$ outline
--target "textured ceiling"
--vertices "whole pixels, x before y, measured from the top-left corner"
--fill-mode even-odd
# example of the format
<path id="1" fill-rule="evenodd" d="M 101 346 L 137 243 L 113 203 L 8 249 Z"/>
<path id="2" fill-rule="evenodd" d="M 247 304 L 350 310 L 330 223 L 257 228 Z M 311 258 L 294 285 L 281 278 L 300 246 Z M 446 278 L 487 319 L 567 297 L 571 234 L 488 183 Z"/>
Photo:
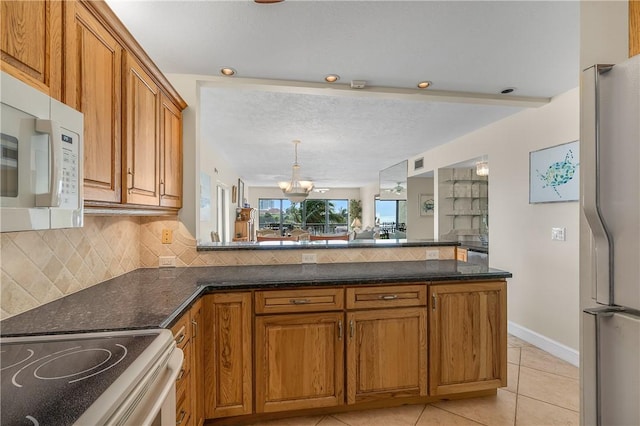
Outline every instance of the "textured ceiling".
<path id="1" fill-rule="evenodd" d="M 414 89 L 417 81 L 432 80 L 434 90 L 471 92 L 496 95 L 504 87 L 517 87 L 513 95 L 549 98 L 578 86 L 579 24 L 579 1 L 468 1 L 287 1 L 271 5 L 260 5 L 250 1 L 109 1 L 110 5 L 164 73 L 216 75 L 222 66 L 230 66 L 239 71 L 233 83 L 249 78 L 277 80 L 288 86 L 286 90 L 270 89 L 262 86 L 213 84 L 201 93 L 201 133 L 204 143 L 211 143 L 231 162 L 248 185 L 275 186 L 275 182 L 289 176 L 293 159 L 293 138 L 302 140 L 299 151 L 302 174 L 314 180 L 318 186 L 339 187 L 361 186 L 377 180 L 377 171 L 521 110 L 523 106 L 495 105 L 410 100 L 406 95 L 394 97 L 394 90 Z M 299 90 L 295 87 L 321 83 L 324 76 L 332 72 L 341 75 L 339 84 L 366 79 L 368 88 L 384 88 L 389 92 L 387 97 L 335 96 L 328 90 Z"/>

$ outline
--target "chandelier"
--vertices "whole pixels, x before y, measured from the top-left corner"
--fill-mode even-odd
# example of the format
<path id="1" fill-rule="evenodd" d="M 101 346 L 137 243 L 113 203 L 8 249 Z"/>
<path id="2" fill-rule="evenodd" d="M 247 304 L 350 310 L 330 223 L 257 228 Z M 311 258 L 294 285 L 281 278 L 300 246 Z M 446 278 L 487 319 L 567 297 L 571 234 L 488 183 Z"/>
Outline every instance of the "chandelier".
<path id="1" fill-rule="evenodd" d="M 290 182 L 284 181 L 278 183 L 278 185 L 287 199 L 296 203 L 304 201 L 311 191 L 313 190 L 314 186 L 313 182 L 309 181 L 301 180 L 299 175 L 300 167 L 297 156 L 297 147 L 301 142 L 298 140 L 294 140 L 295 161 L 292 167 L 292 176 Z"/>

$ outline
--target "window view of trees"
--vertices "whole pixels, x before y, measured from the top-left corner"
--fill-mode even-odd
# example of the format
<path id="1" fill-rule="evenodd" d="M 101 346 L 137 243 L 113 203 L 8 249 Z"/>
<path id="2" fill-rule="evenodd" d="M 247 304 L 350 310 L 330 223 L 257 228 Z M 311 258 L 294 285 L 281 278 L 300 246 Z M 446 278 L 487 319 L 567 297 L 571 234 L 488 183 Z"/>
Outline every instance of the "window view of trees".
<path id="1" fill-rule="evenodd" d="M 285 199 L 259 199 L 259 229 L 270 228 L 283 232 L 298 227 L 316 234 L 321 233 L 334 233 L 347 232 L 348 216 L 348 200 L 325 200 L 319 199 L 307 200 L 302 203 L 293 203 Z"/>
<path id="2" fill-rule="evenodd" d="M 406 231 L 407 212 L 406 205 L 406 200 L 381 200 L 376 197 L 375 204 L 375 208 L 376 226 L 380 228 L 381 235 L 384 234 L 393 233 L 397 231 Z"/>

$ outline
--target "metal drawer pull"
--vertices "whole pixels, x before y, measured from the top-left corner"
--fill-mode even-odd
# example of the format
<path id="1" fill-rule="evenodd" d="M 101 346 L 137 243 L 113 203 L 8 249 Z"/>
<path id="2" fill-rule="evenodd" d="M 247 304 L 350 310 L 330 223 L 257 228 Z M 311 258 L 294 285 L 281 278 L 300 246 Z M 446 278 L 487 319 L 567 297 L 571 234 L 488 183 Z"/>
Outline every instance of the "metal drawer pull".
<path id="1" fill-rule="evenodd" d="M 354 322 L 352 319 L 350 322 L 350 337 L 353 338 L 355 330 L 354 327 Z"/>
<path id="2" fill-rule="evenodd" d="M 179 425 L 183 422 L 186 415 L 186 412 L 183 408 L 180 413 L 180 417 L 179 420 L 176 421 L 176 425 L 178 426 Z"/>
<path id="3" fill-rule="evenodd" d="M 291 298 L 290 303 L 296 305 L 312 303 L 310 299 L 292 299 Z"/>
<path id="4" fill-rule="evenodd" d="M 380 299 L 385 300 L 394 300 L 398 298 L 398 295 L 392 294 L 394 295 L 383 295 L 379 297 Z"/>
<path id="5" fill-rule="evenodd" d="M 196 338 L 197 334 L 198 326 L 197 322 L 194 320 L 191 321 L 192 325 L 192 330 L 193 328 L 192 337 L 195 338 Z"/>
<path id="6" fill-rule="evenodd" d="M 342 322 L 340 319 L 338 322 L 338 339 L 341 340 L 343 335 L 343 327 Z"/>
<path id="7" fill-rule="evenodd" d="M 185 370 L 186 369 L 182 368 L 179 373 L 176 379 L 176 382 L 182 379 L 183 375 L 184 377 Z"/>
<path id="8" fill-rule="evenodd" d="M 186 335 L 183 330 L 175 339 L 176 340 L 176 344 L 179 344 L 183 342 L 186 336 Z"/>

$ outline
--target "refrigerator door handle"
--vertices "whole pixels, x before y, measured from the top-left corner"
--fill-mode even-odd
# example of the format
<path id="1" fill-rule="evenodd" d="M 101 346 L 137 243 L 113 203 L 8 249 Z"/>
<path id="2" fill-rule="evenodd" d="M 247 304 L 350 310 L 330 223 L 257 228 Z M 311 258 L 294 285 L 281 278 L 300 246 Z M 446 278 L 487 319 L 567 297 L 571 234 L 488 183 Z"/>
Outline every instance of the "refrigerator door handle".
<path id="1" fill-rule="evenodd" d="M 613 247 L 610 234 L 603 219 L 600 207 L 600 171 L 599 86 L 598 79 L 599 75 L 610 70 L 613 65 L 595 65 L 583 71 L 582 92 L 581 131 L 580 164 L 581 206 L 593 236 L 595 247 L 595 277 L 591 287 L 596 290 L 592 296 L 597 302 L 608 305 L 613 303 L 613 287 L 612 283 L 613 265 Z"/>
<path id="2" fill-rule="evenodd" d="M 599 426 L 602 424 L 601 419 L 601 397 L 600 392 L 601 386 L 601 379 L 599 341 L 600 332 L 599 319 L 604 316 L 609 316 L 622 311 L 622 308 L 612 307 L 604 308 L 592 308 L 583 310 L 583 341 L 581 351 L 580 369 L 581 379 L 581 399 L 582 403 L 580 412 L 581 418 L 580 424 L 587 426 Z"/>

